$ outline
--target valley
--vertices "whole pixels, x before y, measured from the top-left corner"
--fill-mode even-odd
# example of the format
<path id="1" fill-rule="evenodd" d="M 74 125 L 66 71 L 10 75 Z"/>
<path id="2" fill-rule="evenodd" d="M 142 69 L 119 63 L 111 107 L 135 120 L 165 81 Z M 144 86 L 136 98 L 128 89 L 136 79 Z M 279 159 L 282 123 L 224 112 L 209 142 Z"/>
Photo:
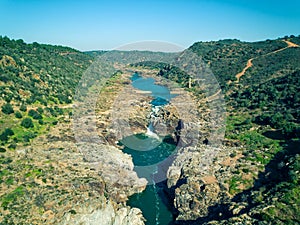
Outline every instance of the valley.
<path id="1" fill-rule="evenodd" d="M 300 37 L 292 36 L 257 42 L 243 42 L 236 39 L 194 43 L 188 50 L 202 58 L 202 77 L 193 77 L 178 67 L 149 60 L 128 64 L 115 64 L 114 69 L 109 71 L 107 79 L 97 80 L 97 76 L 82 80 L 82 74 L 96 71 L 97 58 L 105 57 L 103 52 L 81 52 L 72 48 L 34 43 L 28 44 L 21 40 L 12 40 L 6 37 L 0 37 L 0 124 L 0 203 L 0 224 L 96 224 L 97 220 L 104 224 L 125 225 L 160 224 L 184 224 L 295 224 L 299 223 L 300 111 L 300 63 Z M 134 52 L 132 57 L 158 58 L 171 57 L 171 53 Z M 115 51 L 110 54 L 123 55 L 133 53 Z M 211 74 L 215 77 L 218 87 L 209 79 Z M 144 165 L 155 165 L 156 171 L 150 170 Z M 152 185 L 150 177 L 157 180 Z M 158 145 L 157 150 L 153 151 L 153 145 Z M 155 202 L 147 205 L 148 200 Z"/>

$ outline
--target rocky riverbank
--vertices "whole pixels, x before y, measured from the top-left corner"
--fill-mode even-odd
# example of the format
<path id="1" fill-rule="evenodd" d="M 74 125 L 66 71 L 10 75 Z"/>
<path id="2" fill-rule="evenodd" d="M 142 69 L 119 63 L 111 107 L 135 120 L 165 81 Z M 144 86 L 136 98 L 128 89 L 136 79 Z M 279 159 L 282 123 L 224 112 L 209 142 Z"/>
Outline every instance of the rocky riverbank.
<path id="1" fill-rule="evenodd" d="M 13 175 L 14 181 L 0 184 L 2 192 L 2 205 L 0 219 L 6 224 L 12 223 L 17 224 L 23 223 L 42 224 L 97 224 L 99 220 L 104 225 L 117 225 L 144 224 L 144 219 L 140 210 L 126 205 L 127 197 L 144 190 L 147 184 L 147 180 L 137 177 L 131 157 L 123 153 L 118 145 L 117 141 L 132 134 L 146 133 L 149 122 L 152 119 L 154 132 L 162 136 L 170 134 L 174 142 L 178 144 L 177 152 L 169 163 L 170 168 L 163 168 L 167 176 L 165 191 L 173 204 L 177 222 L 191 221 L 213 214 L 211 210 L 216 204 L 226 202 L 230 197 L 228 181 L 240 156 L 238 148 L 210 145 L 206 140 L 210 140 L 212 128 L 211 121 L 207 117 L 212 111 L 189 93 L 178 87 L 172 89 L 172 92 L 178 94 L 170 103 L 160 107 L 154 108 L 150 105 L 151 97 L 142 92 L 136 90 L 130 86 L 129 76 L 132 71 L 126 71 L 119 76 L 117 81 L 107 86 L 102 90 L 101 97 L 97 101 L 95 118 L 88 115 L 79 118 L 84 126 L 76 128 L 77 136 L 73 132 L 73 120 L 68 115 L 64 115 L 55 126 L 50 129 L 48 134 L 39 136 L 28 146 L 4 153 L 6 158 L 14 159 L 5 163 L 3 168 L 5 179 Z M 88 121 L 95 119 L 95 127 L 89 127 Z M 233 151 L 239 154 L 232 156 Z M 159 81 L 162 85 L 165 81 Z"/>
<path id="2" fill-rule="evenodd" d="M 50 130 L 49 134 L 41 136 L 33 141 L 30 146 L 25 147 L 12 151 L 6 152 L 6 157 L 13 159 L 3 171 L 13 174 L 14 182 L 10 184 L 1 183 L 1 191 L 6 197 L 2 201 L 2 207 L 0 213 L 0 220 L 5 224 L 86 224 L 96 224 L 113 225 L 145 224 L 140 210 L 126 206 L 127 197 L 134 193 L 142 191 L 145 187 L 147 182 L 143 179 L 139 179 L 134 171 L 131 158 L 116 148 L 108 145 L 99 145 L 96 153 L 106 153 L 101 156 L 106 159 L 102 161 L 100 156 L 91 158 L 98 160 L 93 162 L 88 157 L 93 154 L 92 149 L 87 149 L 91 154 L 85 155 L 79 149 L 73 135 L 71 119 L 65 118 Z"/>
<path id="3" fill-rule="evenodd" d="M 177 152 L 169 163 L 172 166 L 165 168 L 167 173 L 167 180 L 165 191 L 170 199 L 174 204 L 174 213 L 176 220 L 179 224 L 184 221 L 192 221 L 210 214 L 210 208 L 222 202 L 223 203 L 230 199 L 228 179 L 229 181 L 232 173 L 231 168 L 234 167 L 234 162 L 241 156 L 229 157 L 234 152 L 238 152 L 239 148 L 224 146 L 213 142 L 212 138 L 217 137 L 216 132 L 217 128 L 222 128 L 222 124 L 214 125 L 218 120 L 211 115 L 213 108 L 209 108 L 204 99 L 197 99 L 189 93 L 178 87 L 173 88 L 172 91 L 177 94 L 168 105 L 150 107 L 149 102 L 150 98 L 143 93 L 138 92 L 130 87 L 125 87 L 115 101 L 116 110 L 115 115 L 116 121 L 119 126 L 110 127 L 110 133 L 114 140 L 118 140 L 137 132 L 145 133 L 150 120 L 153 132 L 160 136 L 171 135 L 174 142 L 178 145 Z M 130 129 L 126 129 L 127 124 L 133 124 Z M 159 84 L 164 84 L 164 80 L 159 80 Z M 133 100 L 129 100 L 133 95 L 137 97 Z M 128 115 L 136 115 L 129 118 L 128 120 Z"/>

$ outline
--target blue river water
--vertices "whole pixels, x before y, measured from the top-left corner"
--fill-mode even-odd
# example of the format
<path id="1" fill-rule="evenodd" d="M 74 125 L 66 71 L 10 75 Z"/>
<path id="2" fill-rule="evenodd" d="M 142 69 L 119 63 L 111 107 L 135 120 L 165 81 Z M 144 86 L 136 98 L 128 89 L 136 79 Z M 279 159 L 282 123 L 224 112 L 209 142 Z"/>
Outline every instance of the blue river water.
<path id="1" fill-rule="evenodd" d="M 171 139 L 167 137 L 163 139 L 159 140 L 155 137 L 150 136 L 146 134 L 139 134 L 127 137 L 119 142 L 124 145 L 123 152 L 131 155 L 132 156 L 135 167 L 149 166 L 158 164 L 172 154 L 176 147 L 175 143 L 172 143 Z M 145 225 L 166 225 L 171 224 L 174 219 L 171 210 L 171 205 L 168 199 L 164 193 L 162 183 L 150 182 L 142 193 L 135 194 L 129 198 L 127 204 L 132 207 L 136 207 L 141 209 L 146 220 Z M 171 98 L 175 96 L 171 94 L 168 88 L 160 85 L 155 84 L 155 79 L 151 78 L 143 78 L 138 73 L 134 73 L 131 78 L 133 87 L 140 90 L 152 92 L 148 94 L 154 98 L 151 102 L 152 107 L 161 106 L 168 104 Z M 154 166 L 153 170 L 149 172 L 154 176 L 158 171 L 158 167 Z M 139 170 L 135 170 L 141 178 L 144 175 L 139 174 Z"/>
<path id="2" fill-rule="evenodd" d="M 176 95 L 170 93 L 170 91 L 167 87 L 160 85 L 155 84 L 155 79 L 153 78 L 145 78 L 141 77 L 138 73 L 134 73 L 131 78 L 132 82 L 132 86 L 137 89 L 144 91 L 151 91 L 151 94 L 150 94 L 153 98 L 152 102 L 150 103 L 154 106 L 162 106 L 168 104 L 171 99 L 172 98 L 176 96 Z"/>

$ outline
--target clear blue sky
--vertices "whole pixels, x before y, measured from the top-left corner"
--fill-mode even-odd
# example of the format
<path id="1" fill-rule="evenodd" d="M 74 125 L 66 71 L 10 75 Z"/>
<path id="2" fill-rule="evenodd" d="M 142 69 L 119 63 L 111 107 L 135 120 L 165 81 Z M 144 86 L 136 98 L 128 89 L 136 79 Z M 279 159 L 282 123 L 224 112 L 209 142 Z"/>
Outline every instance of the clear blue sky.
<path id="1" fill-rule="evenodd" d="M 271 39 L 291 34 L 300 35 L 300 0 L 294 0 L 284 1 L 272 0 L 192 0 L 180 1 L 176 0 L 128 1 L 67 0 L 0 0 L 0 35 L 16 39 L 22 39 L 27 42 L 36 42 L 64 45 L 70 46 L 80 50 L 105 49 L 111 49 L 120 45 L 136 41 L 151 40 L 167 41 L 187 47 L 196 41 L 205 41 L 232 38 L 248 41 Z"/>

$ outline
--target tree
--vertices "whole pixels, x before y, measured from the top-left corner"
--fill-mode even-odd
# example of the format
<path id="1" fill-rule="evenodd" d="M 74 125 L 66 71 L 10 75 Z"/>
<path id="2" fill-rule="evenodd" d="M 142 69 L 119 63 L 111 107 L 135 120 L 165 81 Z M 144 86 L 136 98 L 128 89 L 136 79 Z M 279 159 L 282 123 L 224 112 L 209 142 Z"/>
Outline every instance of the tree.
<path id="1" fill-rule="evenodd" d="M 9 137 L 10 136 L 14 135 L 14 133 L 10 128 L 6 128 L 1 134 L 0 136 L 0 140 L 5 142 L 8 141 Z"/>
<path id="2" fill-rule="evenodd" d="M 2 112 L 6 114 L 10 114 L 15 112 L 14 111 L 11 104 L 9 103 L 7 103 L 3 105 L 2 108 Z"/>
<path id="3" fill-rule="evenodd" d="M 32 117 L 32 118 L 37 120 L 42 119 L 42 116 L 36 111 L 32 109 L 30 109 L 28 113 L 28 115 Z"/>
<path id="4" fill-rule="evenodd" d="M 279 112 L 275 113 L 270 119 L 270 124 L 273 128 L 278 129 L 282 126 L 281 125 L 284 121 L 283 115 Z"/>
<path id="5" fill-rule="evenodd" d="M 28 111 L 27 110 L 27 106 L 24 104 L 23 103 L 20 107 L 20 110 L 24 112 Z"/>
<path id="6" fill-rule="evenodd" d="M 21 127 L 22 126 L 26 128 L 30 128 L 34 127 L 34 125 L 31 119 L 29 118 L 24 118 L 21 123 Z"/>
<path id="7" fill-rule="evenodd" d="M 296 123 L 290 122 L 286 122 L 288 123 L 285 123 L 282 129 L 282 133 L 288 138 L 292 138 L 297 137 L 297 136 L 299 132 L 296 131 L 299 131 L 299 127 Z"/>
<path id="8" fill-rule="evenodd" d="M 38 113 L 43 114 L 43 108 L 39 107 L 37 109 Z"/>
<path id="9" fill-rule="evenodd" d="M 18 118 L 22 118 L 22 114 L 18 111 L 15 112 L 15 117 Z"/>

